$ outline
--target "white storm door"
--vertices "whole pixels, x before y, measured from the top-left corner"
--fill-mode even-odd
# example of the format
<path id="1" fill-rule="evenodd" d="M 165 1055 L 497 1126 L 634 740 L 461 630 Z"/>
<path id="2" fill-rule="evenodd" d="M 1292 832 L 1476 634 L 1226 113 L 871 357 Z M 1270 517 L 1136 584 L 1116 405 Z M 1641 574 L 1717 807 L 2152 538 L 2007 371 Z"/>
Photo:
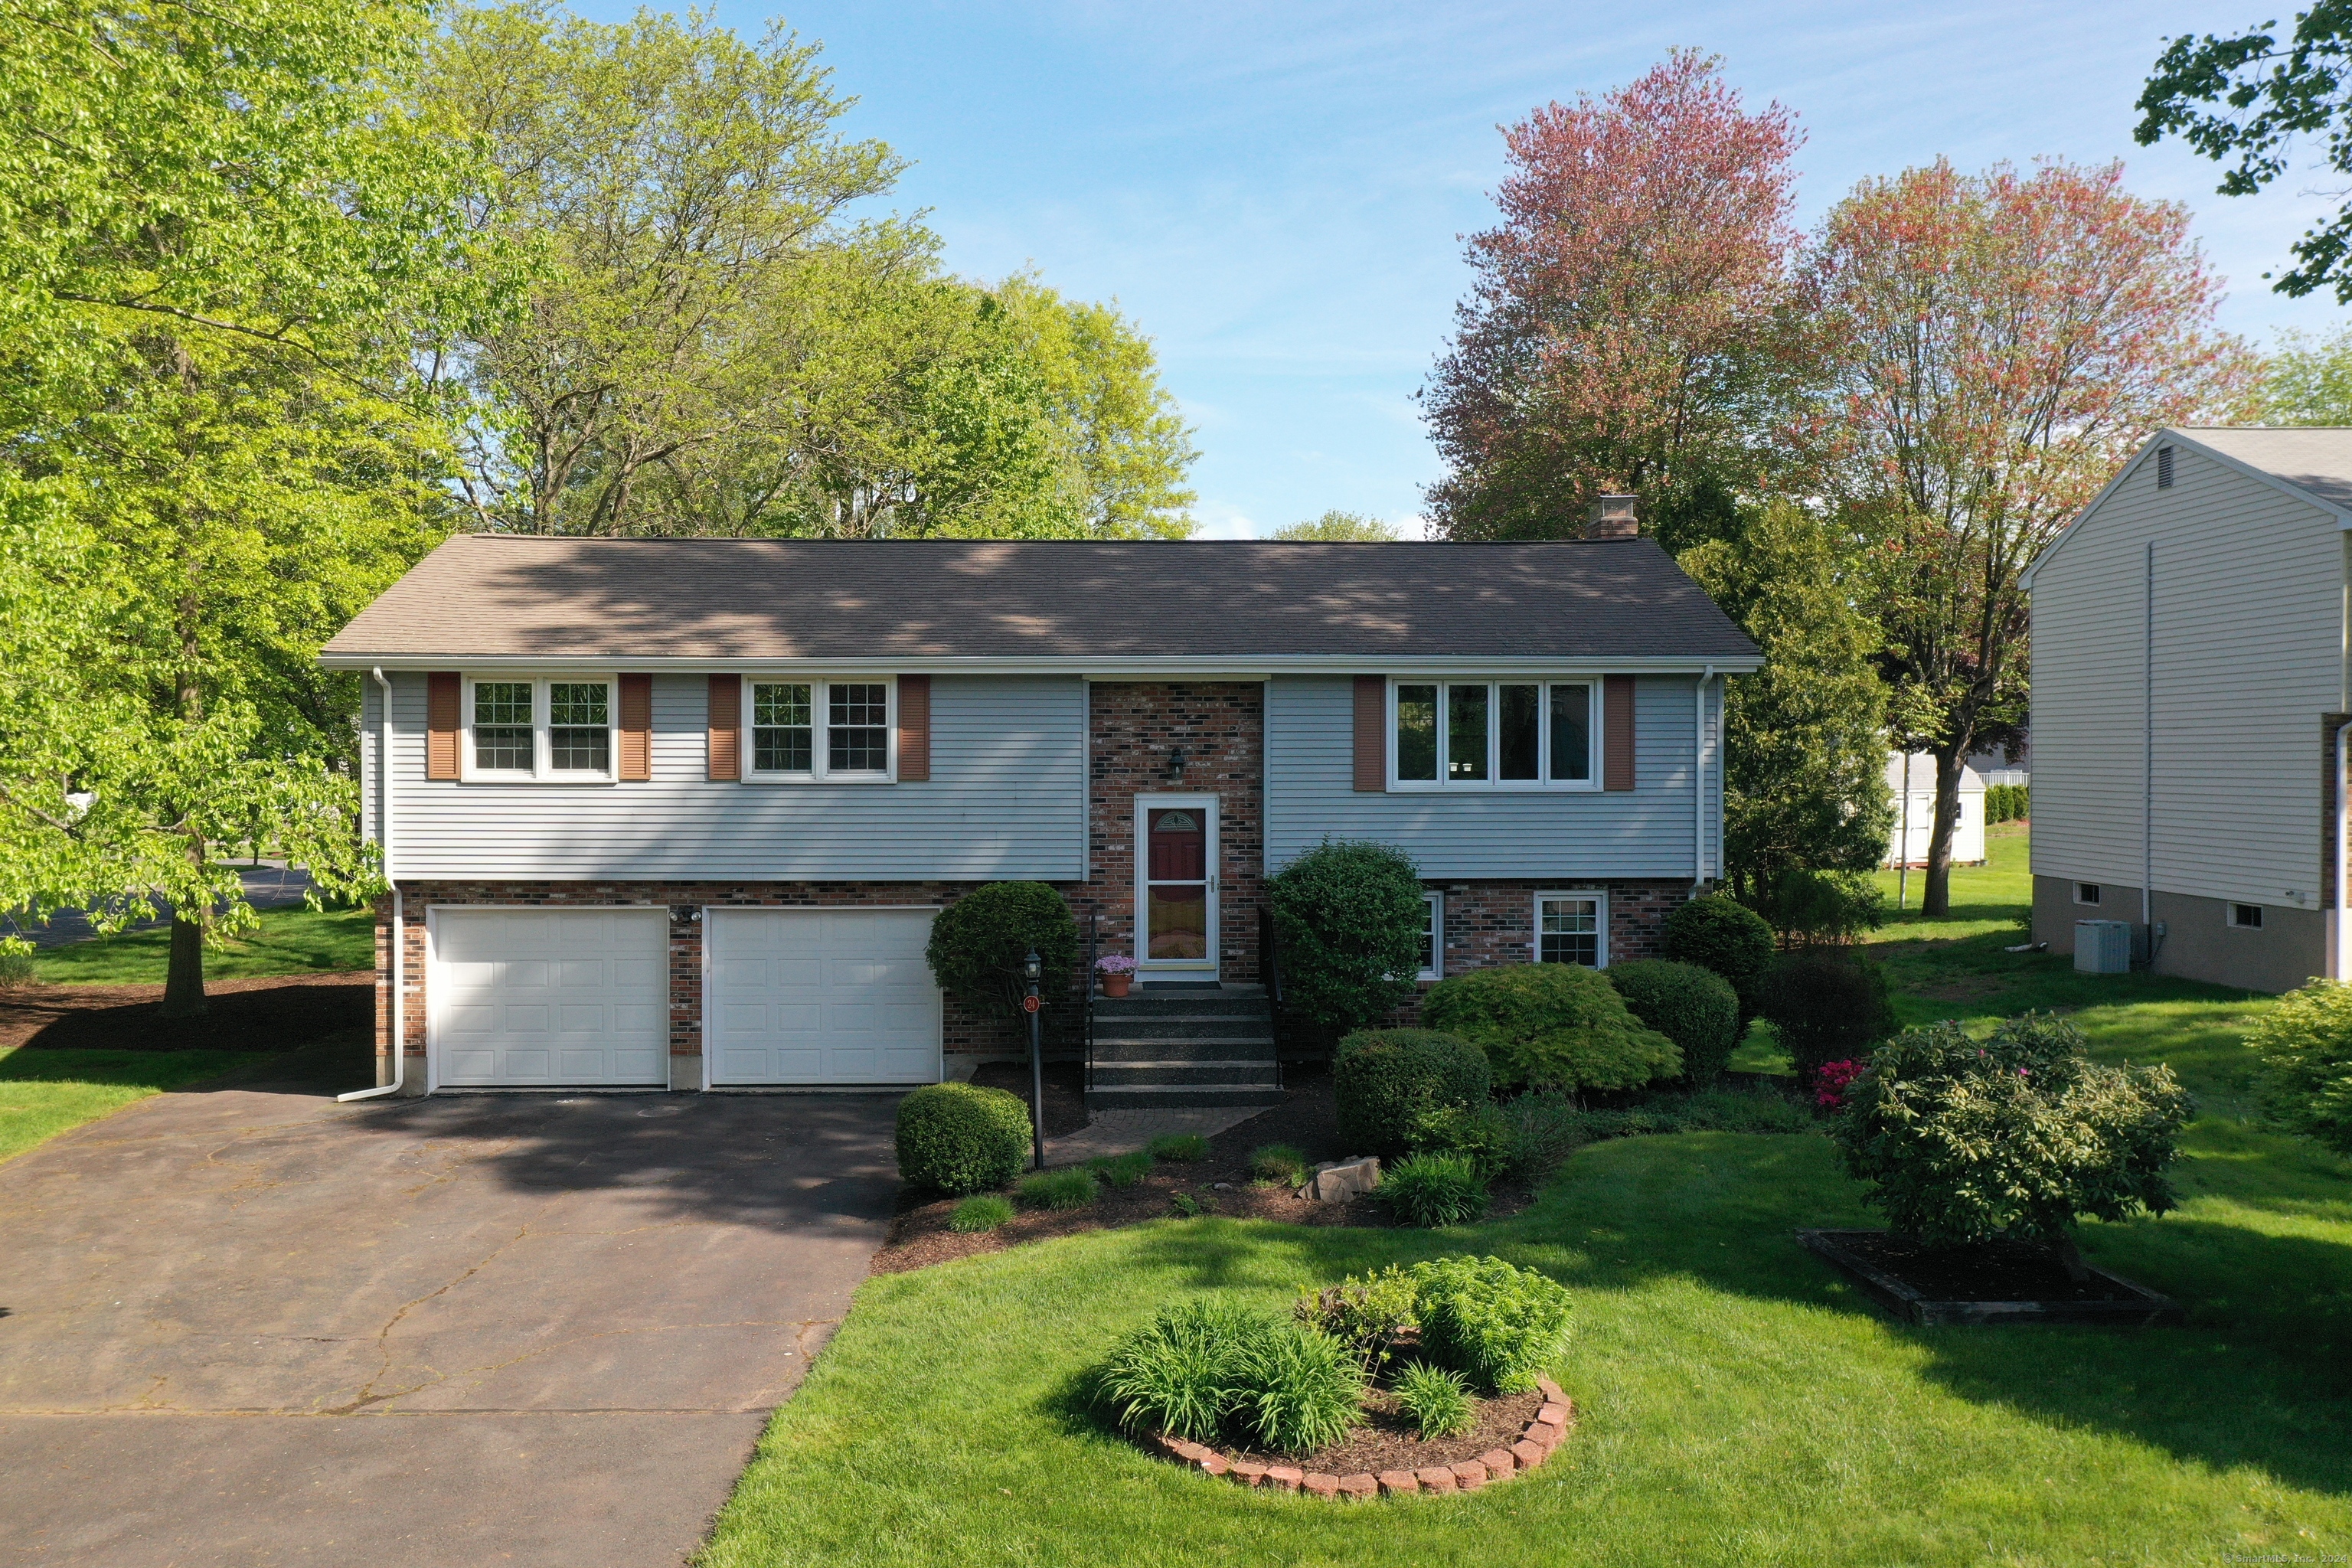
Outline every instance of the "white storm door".
<path id="1" fill-rule="evenodd" d="M 1140 795 L 1136 796 L 1136 959 L 1141 971 L 1188 979 L 1215 980 L 1220 973 L 1218 799 L 1215 795 Z"/>
<path id="2" fill-rule="evenodd" d="M 660 1086 L 667 1084 L 667 910 L 658 909 L 525 910 L 441 909 L 432 911 L 431 1035 L 441 1087 Z"/>
<path id="3" fill-rule="evenodd" d="M 936 1083 L 941 1075 L 942 1000 L 924 956 L 934 911 L 926 910 L 738 909 L 709 909 L 705 918 L 710 976 L 707 997 L 710 1082 L 716 1086 L 900 1083 Z"/>

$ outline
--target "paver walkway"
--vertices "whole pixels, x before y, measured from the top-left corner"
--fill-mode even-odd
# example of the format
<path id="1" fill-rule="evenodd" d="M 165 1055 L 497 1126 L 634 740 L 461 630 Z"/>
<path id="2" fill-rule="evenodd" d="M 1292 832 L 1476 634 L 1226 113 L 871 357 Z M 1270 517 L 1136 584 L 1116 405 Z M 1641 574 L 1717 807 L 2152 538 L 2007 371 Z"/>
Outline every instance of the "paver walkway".
<path id="1" fill-rule="evenodd" d="M 0 1565 L 68 1563 L 143 1568 L 364 1563 L 382 1568 L 503 1564 L 661 1568 L 695 1548 L 773 1407 L 790 1394 L 845 1310 L 886 1230 L 895 1187 L 891 1096 L 473 1096 L 338 1106 L 314 1087 L 289 1083 L 157 1097 L 0 1167 Z"/>
<path id="2" fill-rule="evenodd" d="M 1146 1147 L 1152 1139 L 1167 1134 L 1195 1133 L 1210 1138 L 1265 1111 L 1266 1106 L 1252 1106 L 1231 1109 L 1100 1110 L 1093 1112 L 1088 1125 L 1076 1132 L 1046 1139 L 1046 1163 L 1050 1166 L 1077 1163 L 1098 1156 L 1114 1155 Z"/>

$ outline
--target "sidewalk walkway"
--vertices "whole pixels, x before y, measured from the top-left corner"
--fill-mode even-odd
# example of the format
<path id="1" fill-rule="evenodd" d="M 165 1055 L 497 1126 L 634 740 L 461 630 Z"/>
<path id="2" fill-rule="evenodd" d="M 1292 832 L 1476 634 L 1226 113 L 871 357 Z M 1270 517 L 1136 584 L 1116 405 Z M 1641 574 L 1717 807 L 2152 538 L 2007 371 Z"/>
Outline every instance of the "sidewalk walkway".
<path id="1" fill-rule="evenodd" d="M 1152 1139 L 1168 1134 L 1194 1133 L 1210 1138 L 1265 1111 L 1265 1106 L 1231 1108 L 1106 1110 L 1095 1112 L 1089 1124 L 1079 1131 L 1046 1140 L 1046 1163 L 1049 1167 L 1080 1163 L 1094 1157 L 1114 1155 L 1145 1148 Z"/>

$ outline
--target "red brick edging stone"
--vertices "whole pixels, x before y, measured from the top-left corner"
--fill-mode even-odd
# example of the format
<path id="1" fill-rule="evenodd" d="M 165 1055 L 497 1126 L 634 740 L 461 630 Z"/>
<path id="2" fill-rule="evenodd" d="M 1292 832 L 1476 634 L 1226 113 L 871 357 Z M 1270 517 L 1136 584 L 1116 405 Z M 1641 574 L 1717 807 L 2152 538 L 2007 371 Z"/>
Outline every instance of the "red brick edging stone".
<path id="1" fill-rule="evenodd" d="M 1540 1466 L 1562 1441 L 1574 1421 L 1573 1405 L 1557 1384 L 1546 1377 L 1536 1380 L 1544 1402 L 1519 1438 L 1507 1448 L 1495 1448 L 1476 1458 L 1445 1466 L 1340 1477 L 1246 1459 L 1234 1459 L 1206 1446 L 1160 1434 L 1150 1439 L 1151 1447 L 1205 1475 L 1223 1477 L 1243 1486 L 1354 1500 L 1381 1496 L 1470 1491 Z"/>

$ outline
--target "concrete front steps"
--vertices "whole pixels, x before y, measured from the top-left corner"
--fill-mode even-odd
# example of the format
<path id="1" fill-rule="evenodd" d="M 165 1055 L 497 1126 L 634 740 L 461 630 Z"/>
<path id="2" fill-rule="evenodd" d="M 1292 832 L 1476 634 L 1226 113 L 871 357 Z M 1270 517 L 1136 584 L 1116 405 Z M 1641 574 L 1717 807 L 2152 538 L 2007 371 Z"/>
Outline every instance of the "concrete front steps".
<path id="1" fill-rule="evenodd" d="M 1126 998 L 1094 997 L 1093 1072 L 1086 1100 L 1090 1110 L 1180 1109 L 1272 1106 L 1282 1102 L 1272 1010 L 1262 985 L 1226 984 L 1151 989 L 1139 985 Z"/>

